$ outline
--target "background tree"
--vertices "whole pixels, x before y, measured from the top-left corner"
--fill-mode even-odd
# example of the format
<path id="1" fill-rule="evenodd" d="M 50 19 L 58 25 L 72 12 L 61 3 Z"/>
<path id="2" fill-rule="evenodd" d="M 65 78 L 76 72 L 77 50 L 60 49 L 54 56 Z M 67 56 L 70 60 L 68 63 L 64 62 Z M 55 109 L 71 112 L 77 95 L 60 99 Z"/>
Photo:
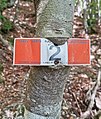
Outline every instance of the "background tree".
<path id="1" fill-rule="evenodd" d="M 76 0 L 76 11 L 81 18 L 83 18 L 85 27 L 85 31 L 86 30 L 88 34 L 97 33 L 98 33 L 98 30 L 96 29 L 100 29 L 97 27 L 100 26 L 101 22 L 101 0 Z"/>
<path id="2" fill-rule="evenodd" d="M 69 67 L 62 67 L 56 66 L 56 68 L 46 67 L 31 67 L 31 70 L 30 75 L 28 81 L 28 87 L 27 96 L 27 100 L 25 105 L 28 111 L 26 113 L 26 119 L 58 119 L 60 118 L 61 110 L 61 105 L 63 94 L 65 84 L 69 74 Z M 57 45 L 65 43 L 69 37 L 72 37 L 73 19 L 73 14 L 74 10 L 75 0 L 41 0 L 39 3 L 37 11 L 37 18 L 36 37 L 42 37 L 47 38 Z"/>

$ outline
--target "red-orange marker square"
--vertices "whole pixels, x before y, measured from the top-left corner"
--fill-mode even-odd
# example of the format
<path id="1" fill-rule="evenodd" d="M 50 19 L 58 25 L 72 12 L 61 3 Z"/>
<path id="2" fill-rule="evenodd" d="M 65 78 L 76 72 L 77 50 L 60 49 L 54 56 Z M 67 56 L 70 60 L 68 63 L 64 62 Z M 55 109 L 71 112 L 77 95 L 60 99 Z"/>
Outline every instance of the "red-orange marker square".
<path id="1" fill-rule="evenodd" d="M 73 64 L 74 65 L 89 64 L 90 64 L 90 41 L 89 40 L 81 39 L 69 39 L 68 42 L 68 64 L 71 65 Z"/>
<path id="2" fill-rule="evenodd" d="M 15 39 L 15 44 L 14 48 L 15 46 L 14 53 L 14 60 L 13 64 L 17 65 L 15 64 L 22 64 L 20 65 L 27 64 L 40 64 L 40 39 L 37 39 L 33 38 L 35 39 L 21 38 L 17 39 L 19 38 Z"/>

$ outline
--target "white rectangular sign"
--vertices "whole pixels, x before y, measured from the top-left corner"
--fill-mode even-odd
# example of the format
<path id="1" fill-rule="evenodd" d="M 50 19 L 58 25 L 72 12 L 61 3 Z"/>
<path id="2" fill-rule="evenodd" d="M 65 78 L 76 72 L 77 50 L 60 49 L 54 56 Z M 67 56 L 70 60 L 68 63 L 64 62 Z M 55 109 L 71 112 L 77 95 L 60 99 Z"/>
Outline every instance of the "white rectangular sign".
<path id="1" fill-rule="evenodd" d="M 73 38 L 67 40 L 69 41 L 65 42 L 65 44 L 56 46 L 52 42 L 47 39 L 43 38 L 16 38 L 14 44 L 14 49 L 13 64 L 16 65 L 35 65 L 40 66 L 40 65 L 44 66 L 55 65 L 59 63 L 63 64 L 64 65 L 85 65 L 90 64 L 90 41 L 86 39 L 78 39 Z"/>

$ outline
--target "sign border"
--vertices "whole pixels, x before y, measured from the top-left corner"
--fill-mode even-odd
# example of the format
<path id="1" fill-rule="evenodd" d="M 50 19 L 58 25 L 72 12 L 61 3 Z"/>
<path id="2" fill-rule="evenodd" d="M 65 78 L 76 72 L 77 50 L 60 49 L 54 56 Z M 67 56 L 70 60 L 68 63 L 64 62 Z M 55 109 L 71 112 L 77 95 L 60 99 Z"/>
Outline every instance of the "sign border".
<path id="1" fill-rule="evenodd" d="M 44 38 L 37 38 L 39 37 L 35 38 L 36 37 L 33 38 L 14 38 L 14 43 L 13 56 L 13 65 L 18 66 L 56 66 L 54 65 L 53 65 L 49 64 L 51 65 L 45 64 L 47 65 L 41 64 L 41 61 L 40 64 L 15 64 L 15 48 L 16 40 L 19 39 L 40 39 L 40 40 Z M 67 40 L 67 46 L 68 44 L 68 40 L 88 40 L 89 42 L 89 50 L 90 60 L 89 58 L 90 63 L 86 64 L 63 64 L 65 66 L 82 66 L 91 65 L 91 58 L 90 45 L 91 47 L 90 39 L 80 38 L 71 38 Z M 68 51 L 68 46 L 67 48 L 67 53 Z M 43 39 L 47 39 L 47 40 L 49 39 L 45 38 Z M 68 59 L 67 62 L 68 63 Z M 68 56 L 67 55 L 67 57 L 68 57 Z"/>

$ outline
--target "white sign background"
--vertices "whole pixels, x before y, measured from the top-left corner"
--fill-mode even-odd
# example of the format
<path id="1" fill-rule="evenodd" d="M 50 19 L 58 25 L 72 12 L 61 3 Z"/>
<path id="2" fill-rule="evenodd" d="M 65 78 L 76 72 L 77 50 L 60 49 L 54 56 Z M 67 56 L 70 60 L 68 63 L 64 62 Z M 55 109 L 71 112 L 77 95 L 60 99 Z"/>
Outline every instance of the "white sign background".
<path id="1" fill-rule="evenodd" d="M 56 58 L 57 60 L 60 59 L 62 60 L 59 60 L 59 62 L 65 65 L 68 63 L 68 59 L 67 61 L 68 57 L 67 53 L 68 55 L 67 48 L 67 41 L 66 43 L 62 45 L 56 46 L 50 41 L 46 39 L 42 38 L 41 41 L 41 65 L 54 65 L 54 62 Z M 53 60 L 50 60 L 51 57 Z"/>

